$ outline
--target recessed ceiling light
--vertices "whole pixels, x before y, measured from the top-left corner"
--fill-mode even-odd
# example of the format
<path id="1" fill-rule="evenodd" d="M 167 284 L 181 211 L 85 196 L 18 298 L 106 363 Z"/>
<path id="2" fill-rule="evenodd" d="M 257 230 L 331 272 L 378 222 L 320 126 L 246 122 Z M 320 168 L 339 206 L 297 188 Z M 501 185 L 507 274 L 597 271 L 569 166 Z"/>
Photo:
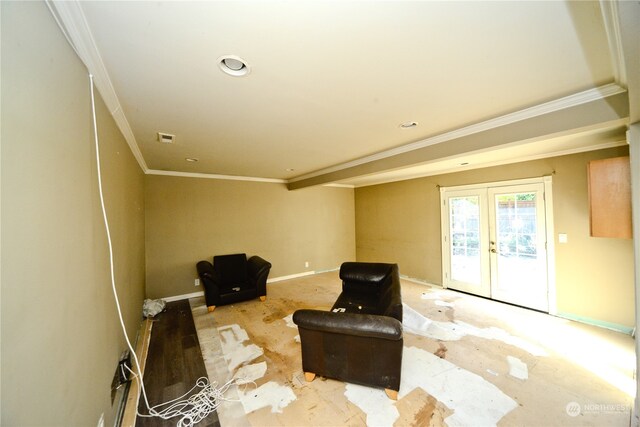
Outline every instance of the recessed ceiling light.
<path id="1" fill-rule="evenodd" d="M 402 129 L 408 129 L 416 127 L 419 124 L 416 122 L 406 122 L 401 124 L 398 126 Z"/>
<path id="2" fill-rule="evenodd" d="M 218 58 L 218 65 L 221 70 L 227 74 L 238 77 L 247 76 L 250 72 L 250 67 L 245 60 L 237 56 L 233 55 L 225 55 Z"/>
<path id="3" fill-rule="evenodd" d="M 194 163 L 199 161 L 199 159 L 195 158 L 186 158 L 184 159 L 188 162 L 190 162 Z"/>

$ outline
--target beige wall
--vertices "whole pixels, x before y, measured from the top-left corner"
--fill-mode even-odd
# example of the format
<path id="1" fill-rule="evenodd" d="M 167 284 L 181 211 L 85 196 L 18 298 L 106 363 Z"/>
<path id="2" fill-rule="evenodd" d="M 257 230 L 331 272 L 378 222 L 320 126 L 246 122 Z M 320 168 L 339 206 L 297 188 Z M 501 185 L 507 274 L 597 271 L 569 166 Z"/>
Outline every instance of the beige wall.
<path id="1" fill-rule="evenodd" d="M 354 189 L 330 187 L 319 187 L 289 192 L 284 184 L 146 175 L 145 188 L 147 284 L 147 296 L 153 298 L 181 295 L 201 291 L 201 287 L 194 287 L 194 280 L 197 276 L 195 265 L 201 259 L 211 260 L 213 255 L 243 252 L 249 256 L 259 255 L 272 263 L 270 279 L 305 272 L 337 268 L 342 262 L 355 259 Z M 309 261 L 309 268 L 305 268 L 304 262 Z"/>
<path id="2" fill-rule="evenodd" d="M 96 426 L 101 413 L 105 414 L 105 425 L 113 425 L 114 411 L 110 398 L 110 385 L 121 352 L 125 348 L 110 287 L 107 244 L 99 204 L 92 134 L 88 75 L 59 30 L 45 4 L 41 2 L 1 2 L 2 81 L 1 178 L 2 189 L 1 354 L 2 397 L 1 425 Z M 129 335 L 134 339 L 140 323 L 144 286 L 144 182 L 142 173 L 117 129 L 103 103 L 99 101 L 98 112 L 103 161 L 105 190 L 114 244 L 117 282 Z"/>
<path id="3" fill-rule="evenodd" d="M 438 284 L 442 283 L 442 260 L 441 256 L 439 186 L 450 186 L 543 176 L 553 174 L 553 194 L 556 247 L 557 308 L 559 313 L 606 323 L 628 326 L 634 325 L 633 252 L 631 240 L 593 238 L 589 236 L 589 222 L 586 167 L 589 160 L 627 155 L 628 147 L 611 149 L 449 174 L 359 188 L 355 192 L 357 257 L 359 261 L 386 261 L 399 263 L 401 274 Z M 568 244 L 557 244 L 557 233 L 568 233 Z"/>

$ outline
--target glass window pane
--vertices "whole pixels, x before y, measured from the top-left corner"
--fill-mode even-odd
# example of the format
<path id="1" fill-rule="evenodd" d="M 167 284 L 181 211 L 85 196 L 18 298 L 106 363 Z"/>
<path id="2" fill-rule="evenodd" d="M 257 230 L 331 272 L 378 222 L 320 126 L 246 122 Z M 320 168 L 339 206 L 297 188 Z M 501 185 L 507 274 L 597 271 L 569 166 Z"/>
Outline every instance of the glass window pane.
<path id="1" fill-rule="evenodd" d="M 480 242 L 479 217 L 480 213 L 478 196 L 466 196 L 468 197 L 450 198 L 449 201 L 450 210 L 451 260 L 451 275 L 452 280 L 475 284 L 479 284 L 481 279 L 481 273 L 480 254 L 479 250 Z"/>

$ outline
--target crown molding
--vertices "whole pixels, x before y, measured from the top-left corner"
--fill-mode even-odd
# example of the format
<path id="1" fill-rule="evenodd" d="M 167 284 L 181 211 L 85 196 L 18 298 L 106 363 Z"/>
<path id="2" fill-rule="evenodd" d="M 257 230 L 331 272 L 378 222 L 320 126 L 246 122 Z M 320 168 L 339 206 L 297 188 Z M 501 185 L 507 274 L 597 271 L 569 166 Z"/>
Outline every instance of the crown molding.
<path id="1" fill-rule="evenodd" d="M 600 0 L 600 6 L 603 17 L 605 31 L 607 36 L 611 57 L 613 74 L 616 83 L 623 87 L 627 87 L 627 83 L 626 68 L 624 58 L 621 33 L 618 6 L 618 2 L 609 0 Z"/>
<path id="2" fill-rule="evenodd" d="M 350 184 L 331 183 L 330 183 L 329 184 L 325 184 L 322 186 L 326 187 L 345 188 L 351 188 L 351 189 L 355 188 L 355 186 Z M 289 183 L 289 181 L 286 182 Z"/>
<path id="3" fill-rule="evenodd" d="M 515 112 L 428 138 L 409 144 L 361 158 L 353 161 L 344 163 L 290 179 L 288 183 L 291 183 L 342 170 L 416 150 L 429 146 L 445 142 L 466 136 L 497 128 L 527 119 L 558 111 L 604 98 L 626 92 L 626 89 L 614 83 L 581 92 L 562 98 L 541 104 Z"/>
<path id="4" fill-rule="evenodd" d="M 140 167 L 146 173 L 148 168 L 129 124 L 124 114 L 120 103 L 83 12 L 79 1 L 46 0 L 46 3 L 65 36 L 80 59 L 94 78 L 94 82 L 116 124 L 121 131 Z"/>
<path id="5" fill-rule="evenodd" d="M 288 184 L 288 180 L 280 179 L 266 178 L 242 176 L 228 175 L 216 174 L 198 173 L 194 173 L 174 171 L 169 171 L 148 169 L 144 174 L 150 175 L 171 176 L 180 177 L 223 180 L 246 181 L 267 183 Z"/>
<path id="6" fill-rule="evenodd" d="M 618 147 L 628 144 L 626 140 L 618 140 L 591 145 L 587 147 L 572 148 L 568 149 L 554 151 L 549 153 L 528 155 L 512 159 L 506 159 L 475 164 L 468 167 L 454 167 L 427 172 L 418 172 L 400 177 L 395 177 L 372 182 L 367 182 L 353 185 L 354 188 L 359 188 L 421 178 L 431 176 L 441 175 L 451 173 L 468 171 L 474 169 L 479 169 L 516 163 L 528 162 L 547 158 L 563 156 Z"/>
<path id="7" fill-rule="evenodd" d="M 267 178 L 243 176 L 227 175 L 218 174 L 198 173 L 158 170 L 148 169 L 144 174 L 151 175 L 168 176 L 192 178 L 225 180 L 259 182 L 281 184 L 288 184 L 289 180 L 283 179 Z M 335 183 L 322 184 L 323 187 L 346 188 L 351 189 L 355 188 L 355 185 Z"/>

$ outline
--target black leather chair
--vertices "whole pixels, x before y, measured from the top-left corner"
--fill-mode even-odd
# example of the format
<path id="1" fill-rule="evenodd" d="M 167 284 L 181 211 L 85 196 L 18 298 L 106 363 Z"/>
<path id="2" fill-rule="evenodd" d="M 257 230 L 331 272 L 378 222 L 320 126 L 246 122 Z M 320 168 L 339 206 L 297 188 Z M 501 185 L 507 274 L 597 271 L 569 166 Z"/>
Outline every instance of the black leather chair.
<path id="1" fill-rule="evenodd" d="M 213 264 L 204 260 L 197 263 L 197 271 L 205 290 L 206 305 L 211 313 L 216 306 L 229 304 L 259 297 L 262 301 L 266 301 L 266 282 L 271 266 L 269 262 L 257 256 L 252 256 L 247 260 L 246 254 L 233 254 L 213 256 Z"/>
<path id="2" fill-rule="evenodd" d="M 342 292 L 329 312 L 309 309 L 298 310 L 294 313 L 293 320 L 298 326 L 301 341 L 302 365 L 307 381 L 312 381 L 318 375 L 358 384 L 383 388 L 390 398 L 396 400 L 400 385 L 403 343 L 402 320 L 402 304 L 398 266 L 394 264 L 348 262 L 341 265 Z"/>

